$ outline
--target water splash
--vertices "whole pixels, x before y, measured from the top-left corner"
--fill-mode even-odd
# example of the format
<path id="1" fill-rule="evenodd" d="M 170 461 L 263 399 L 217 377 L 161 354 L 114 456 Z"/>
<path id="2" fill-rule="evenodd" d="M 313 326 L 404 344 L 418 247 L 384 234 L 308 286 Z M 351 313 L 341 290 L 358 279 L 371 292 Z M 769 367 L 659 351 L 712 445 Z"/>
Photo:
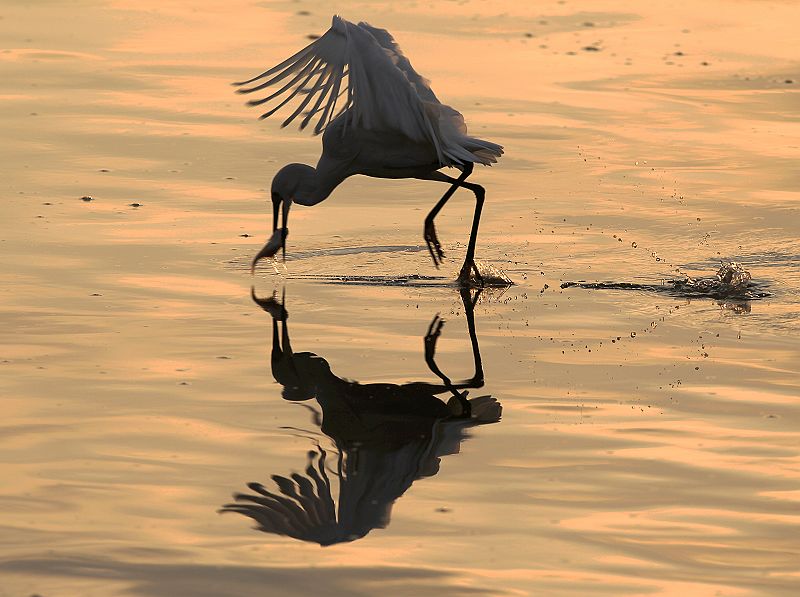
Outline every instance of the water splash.
<path id="1" fill-rule="evenodd" d="M 769 297 L 769 293 L 764 290 L 762 286 L 752 281 L 752 277 L 749 271 L 745 270 L 740 263 L 729 261 L 722 261 L 720 267 L 714 276 L 696 278 L 689 276 L 682 279 L 668 280 L 660 284 L 641 284 L 622 282 L 565 282 L 561 284 L 561 288 L 575 287 L 595 289 L 641 290 L 667 293 L 675 296 L 686 297 L 710 298 L 724 300 L 751 300 Z"/>
<path id="2" fill-rule="evenodd" d="M 514 285 L 514 283 L 503 270 L 491 264 L 483 262 L 475 262 L 480 276 L 479 278 L 474 270 L 470 272 L 469 285 L 476 287 L 506 287 Z"/>
<path id="3" fill-rule="evenodd" d="M 683 280 L 674 280 L 670 281 L 677 289 L 714 298 L 763 298 L 768 293 L 759 293 L 756 297 L 751 294 L 752 278 L 750 272 L 744 269 L 740 263 L 729 261 L 722 261 L 720 267 L 714 277 L 704 278 L 693 278 L 688 276 Z"/>

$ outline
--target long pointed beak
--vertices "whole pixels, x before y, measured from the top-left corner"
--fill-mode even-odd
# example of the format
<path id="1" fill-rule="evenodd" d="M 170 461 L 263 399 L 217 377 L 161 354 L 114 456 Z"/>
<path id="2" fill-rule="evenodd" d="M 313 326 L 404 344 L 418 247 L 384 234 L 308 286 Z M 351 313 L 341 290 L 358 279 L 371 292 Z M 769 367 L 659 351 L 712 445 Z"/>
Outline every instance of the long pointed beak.
<path id="1" fill-rule="evenodd" d="M 286 229 L 276 229 L 268 241 L 253 259 L 251 266 L 251 275 L 253 275 L 258 261 L 265 258 L 274 256 L 285 244 L 285 240 L 287 232 Z"/>
<path id="2" fill-rule="evenodd" d="M 278 220 L 280 207 L 282 200 L 278 193 L 273 192 L 271 197 L 273 206 L 273 232 L 277 229 L 278 225 Z"/>
<path id="3" fill-rule="evenodd" d="M 284 232 L 283 236 L 282 253 L 283 262 L 285 263 L 286 259 L 286 252 L 285 239 L 288 232 L 288 216 L 292 200 L 288 197 L 283 199 L 282 225 L 282 229 Z"/>
<path id="4" fill-rule="evenodd" d="M 267 257 L 273 257 L 279 250 L 283 249 L 283 259 L 285 263 L 285 243 L 288 232 L 287 226 L 289 209 L 291 205 L 291 198 L 281 198 L 277 193 L 273 193 L 272 197 L 273 207 L 273 233 L 264 246 L 254 258 L 251 264 L 251 275 L 253 275 L 258 261 Z M 281 205 L 283 206 L 282 223 L 282 228 L 277 227 Z"/>

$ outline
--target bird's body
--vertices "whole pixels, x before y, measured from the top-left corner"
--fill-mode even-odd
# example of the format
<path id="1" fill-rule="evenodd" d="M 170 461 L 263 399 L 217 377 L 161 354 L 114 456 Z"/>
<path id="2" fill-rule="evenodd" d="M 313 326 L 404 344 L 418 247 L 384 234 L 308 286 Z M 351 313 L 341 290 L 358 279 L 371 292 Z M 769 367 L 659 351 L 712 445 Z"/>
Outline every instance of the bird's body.
<path id="1" fill-rule="evenodd" d="M 332 191 L 348 177 L 359 174 L 379 178 L 393 179 L 422 177 L 439 168 L 435 148 L 431 144 L 414 140 L 394 131 L 375 131 L 345 126 L 348 114 L 344 113 L 331 123 L 325 130 L 322 141 L 322 154 L 313 172 L 306 172 L 293 196 L 293 201 L 302 205 L 315 205 L 328 197 Z"/>
<path id="2" fill-rule="evenodd" d="M 322 153 L 316 168 L 300 164 L 290 164 L 279 171 L 272 183 L 273 235 L 253 261 L 253 267 L 261 257 L 272 256 L 285 246 L 288 214 L 291 203 L 314 205 L 324 200 L 348 177 L 357 174 L 386 179 L 415 178 L 451 183 L 451 187 L 425 220 L 425 239 L 434 262 L 438 266 L 444 256 L 432 220 L 459 185 L 472 190 L 476 194 L 477 204 L 467 256 L 459 279 L 465 283 L 473 270 L 479 275 L 474 263 L 474 248 L 484 191 L 480 186 L 465 182 L 474 163 L 491 164 L 502 154 L 502 146 L 467 135 L 463 115 L 438 100 L 426 80 L 416 72 L 387 31 L 362 23 L 356 25 L 335 16 L 330 30 L 307 47 L 275 67 L 239 85 L 245 85 L 266 79 L 263 83 L 238 90 L 243 93 L 258 91 L 288 79 L 279 90 L 263 99 L 251 101 L 249 105 L 260 105 L 288 94 L 283 100 L 261 117 L 268 117 L 299 95 L 304 98 L 282 126 L 302 115 L 301 130 L 320 113 L 314 132 L 324 132 Z M 457 180 L 438 171 L 448 166 L 457 167 L 462 173 Z M 283 206 L 283 225 L 278 228 L 278 213 Z M 346 94 L 338 111 L 335 104 Z"/>
<path id="3" fill-rule="evenodd" d="M 419 176 L 439 168 L 435 147 L 426 141 L 416 141 L 399 132 L 388 130 L 371 130 L 346 126 L 347 112 L 332 123 L 326 130 L 323 136 L 323 150 L 317 169 L 324 171 L 331 167 L 337 171 L 344 170 L 350 175 L 359 174 L 380 178 L 406 178 Z"/>

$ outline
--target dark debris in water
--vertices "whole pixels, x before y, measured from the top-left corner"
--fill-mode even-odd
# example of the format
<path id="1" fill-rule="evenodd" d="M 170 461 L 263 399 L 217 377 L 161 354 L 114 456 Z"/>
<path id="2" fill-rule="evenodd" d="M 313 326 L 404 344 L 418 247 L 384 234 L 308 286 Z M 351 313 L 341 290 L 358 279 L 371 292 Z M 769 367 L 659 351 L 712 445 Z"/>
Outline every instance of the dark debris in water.
<path id="1" fill-rule="evenodd" d="M 721 300 L 754 300 L 769 297 L 770 293 L 766 292 L 762 286 L 752 281 L 752 275 L 737 262 L 722 262 L 721 266 L 713 277 L 705 277 L 695 278 L 688 276 L 682 279 L 667 280 L 660 284 L 642 284 L 622 282 L 565 282 L 561 284 L 561 288 L 577 287 L 592 289 L 617 290 L 634 290 L 666 293 L 674 296 L 692 298 L 709 298 Z"/>
<path id="2" fill-rule="evenodd" d="M 300 274 L 291 276 L 295 279 L 314 280 L 325 284 L 344 285 L 379 286 L 397 287 L 399 286 L 420 288 L 425 287 L 439 287 L 457 285 L 457 280 L 443 276 L 429 276 L 416 274 L 391 276 L 383 275 L 334 275 Z M 491 266 L 481 266 L 480 270 L 483 277 L 483 285 L 474 280 L 474 274 L 470 281 L 472 287 L 488 289 L 500 288 L 504 289 L 514 284 L 503 272 Z"/>
<path id="3" fill-rule="evenodd" d="M 440 276 L 424 276 L 415 274 L 406 276 L 356 275 L 345 276 L 327 275 L 305 275 L 293 276 L 299 279 L 310 279 L 319 281 L 326 284 L 345 285 L 378 286 L 406 286 L 417 287 L 440 286 L 446 285 L 449 281 L 445 278 Z"/>

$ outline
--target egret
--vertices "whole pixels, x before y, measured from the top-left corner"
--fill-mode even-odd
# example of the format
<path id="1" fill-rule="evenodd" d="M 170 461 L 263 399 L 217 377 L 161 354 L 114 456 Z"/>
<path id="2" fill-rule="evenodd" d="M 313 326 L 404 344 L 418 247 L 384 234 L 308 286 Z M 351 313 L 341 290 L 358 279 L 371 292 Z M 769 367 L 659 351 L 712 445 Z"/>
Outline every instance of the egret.
<path id="1" fill-rule="evenodd" d="M 236 83 L 239 93 L 254 93 L 280 83 L 281 87 L 265 97 L 247 102 L 254 107 L 277 101 L 260 119 L 267 118 L 293 100 L 298 104 L 281 125 L 282 129 L 302 114 L 301 131 L 314 119 L 314 134 L 322 134 L 322 153 L 315 168 L 305 164 L 291 163 L 279 170 L 272 181 L 273 231 L 268 241 L 252 260 L 251 274 L 260 259 L 273 256 L 282 250 L 285 259 L 288 215 L 292 202 L 310 207 L 322 202 L 348 177 L 358 174 L 379 178 L 395 179 L 410 178 L 443 182 L 451 185 L 425 218 L 423 235 L 434 265 L 438 268 L 445 256 L 437 235 L 433 219 L 459 187 L 473 191 L 476 201 L 468 248 L 458 279 L 462 285 L 470 285 L 472 272 L 477 283 L 483 282 L 474 260 L 476 240 L 485 191 L 482 186 L 467 181 L 475 163 L 491 165 L 503 154 L 503 146 L 467 135 L 464 117 L 453 108 L 440 102 L 432 90 L 428 81 L 417 73 L 389 33 L 363 22 L 354 24 L 334 15 L 331 27 L 326 33 L 283 62 L 248 80 Z M 439 171 L 446 166 L 461 170 L 457 179 Z M 282 207 L 281 227 L 277 226 Z"/>

